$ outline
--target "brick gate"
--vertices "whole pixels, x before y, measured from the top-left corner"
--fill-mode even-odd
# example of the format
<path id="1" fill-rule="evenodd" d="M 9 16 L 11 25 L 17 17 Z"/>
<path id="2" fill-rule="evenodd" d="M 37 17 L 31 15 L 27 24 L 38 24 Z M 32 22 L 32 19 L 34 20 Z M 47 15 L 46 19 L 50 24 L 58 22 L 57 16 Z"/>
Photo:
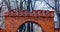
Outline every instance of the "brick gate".
<path id="1" fill-rule="evenodd" d="M 17 32 L 20 26 L 27 21 L 28 22 L 32 22 L 30 21 L 35 22 L 41 26 L 43 31 L 46 32 L 54 32 L 54 11 L 49 11 L 39 10 L 37 11 L 35 10 L 31 12 L 29 12 L 26 10 L 24 11 L 23 9 L 22 11 L 16 12 L 14 11 L 6 12 L 4 16 L 5 16 L 6 22 L 6 32 Z"/>

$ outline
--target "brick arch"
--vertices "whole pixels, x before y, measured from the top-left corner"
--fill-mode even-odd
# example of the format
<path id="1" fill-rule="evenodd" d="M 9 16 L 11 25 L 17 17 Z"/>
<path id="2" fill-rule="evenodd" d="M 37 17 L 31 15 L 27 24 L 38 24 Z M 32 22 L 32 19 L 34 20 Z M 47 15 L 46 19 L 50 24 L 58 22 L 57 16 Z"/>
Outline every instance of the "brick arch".
<path id="1" fill-rule="evenodd" d="M 25 21 L 29 21 L 28 22 L 30 21 L 35 22 L 42 26 L 43 30 L 47 32 L 54 32 L 54 24 L 53 19 L 55 18 L 49 18 L 39 17 L 41 18 L 33 17 L 6 17 L 6 31 L 9 32 L 16 32 L 19 26 L 23 23 L 25 23 Z"/>
<path id="2" fill-rule="evenodd" d="M 29 14 L 26 10 L 25 13 L 22 12 L 18 14 L 18 13 L 17 11 L 16 15 L 12 13 L 8 14 L 10 13 L 5 13 L 6 23 L 6 32 L 17 32 L 17 31 L 21 24 L 27 22 L 25 21 L 29 22 L 30 21 L 35 22 L 42 26 L 42 27 L 44 31 L 45 32 L 54 32 L 54 12 L 52 11 L 41 11 L 43 12 L 39 11 L 38 12 L 37 14 L 36 11 L 30 13 Z M 40 14 L 40 12 L 41 12 L 41 13 Z M 45 12 L 46 12 L 46 13 L 45 14 Z M 11 14 L 11 15 L 10 16 L 10 14 Z M 19 15 L 20 14 L 22 15 Z"/>
<path id="3" fill-rule="evenodd" d="M 26 23 L 32 23 L 36 24 L 41 28 L 42 32 L 44 32 L 44 30 L 42 26 L 38 23 L 34 21 L 27 21 L 23 23 L 18 27 L 17 32 L 19 28 L 20 29 L 22 25 L 24 25 Z"/>

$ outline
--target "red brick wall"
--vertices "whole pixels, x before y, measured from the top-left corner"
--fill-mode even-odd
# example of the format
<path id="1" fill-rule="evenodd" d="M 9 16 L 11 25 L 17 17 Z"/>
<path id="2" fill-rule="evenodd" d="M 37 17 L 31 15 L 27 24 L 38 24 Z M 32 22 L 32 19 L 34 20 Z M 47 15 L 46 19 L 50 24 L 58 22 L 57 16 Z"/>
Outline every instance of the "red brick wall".
<path id="1" fill-rule="evenodd" d="M 44 11 L 40 10 L 42 11 L 35 11 L 28 13 L 28 11 L 24 11 L 16 12 L 12 11 L 14 12 L 9 12 L 5 13 L 6 23 L 6 32 L 17 32 L 18 29 L 21 25 L 22 24 L 27 21 L 32 21 L 38 23 L 42 28 L 44 32 L 54 32 L 54 12 L 52 11 Z"/>

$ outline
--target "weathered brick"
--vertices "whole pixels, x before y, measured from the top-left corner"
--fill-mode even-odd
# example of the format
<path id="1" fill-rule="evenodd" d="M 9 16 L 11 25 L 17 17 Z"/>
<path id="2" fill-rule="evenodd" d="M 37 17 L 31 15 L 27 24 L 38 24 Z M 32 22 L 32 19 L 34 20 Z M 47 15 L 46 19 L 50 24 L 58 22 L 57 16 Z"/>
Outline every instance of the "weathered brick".
<path id="1" fill-rule="evenodd" d="M 28 21 L 28 22 L 31 21 L 31 22 L 35 22 L 38 23 L 41 26 L 44 32 L 54 32 L 54 12 L 53 11 L 45 11 L 43 10 L 43 11 L 42 10 L 39 10 L 37 11 L 37 10 L 35 10 L 31 12 L 28 12 L 28 11 L 20 11 L 20 12 L 18 12 L 20 14 L 16 15 L 16 16 L 14 14 L 12 18 L 11 15 L 10 16 L 9 15 L 6 17 L 6 15 L 5 15 L 5 18 L 6 18 L 6 32 L 17 32 L 20 26 L 24 23 Z M 8 13 L 8 14 L 10 14 Z M 17 16 L 19 16 L 17 17 Z M 15 17 L 14 16 L 15 16 Z"/>

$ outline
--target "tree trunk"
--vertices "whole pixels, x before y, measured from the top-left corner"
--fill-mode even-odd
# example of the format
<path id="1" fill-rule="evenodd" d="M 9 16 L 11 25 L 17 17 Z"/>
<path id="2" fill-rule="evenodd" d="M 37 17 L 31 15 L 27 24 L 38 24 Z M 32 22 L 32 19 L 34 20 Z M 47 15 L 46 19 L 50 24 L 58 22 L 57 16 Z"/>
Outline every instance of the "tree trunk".
<path id="1" fill-rule="evenodd" d="M 55 0 L 55 10 L 57 14 L 59 22 L 59 29 L 60 27 L 60 16 L 59 5 L 59 0 Z"/>

